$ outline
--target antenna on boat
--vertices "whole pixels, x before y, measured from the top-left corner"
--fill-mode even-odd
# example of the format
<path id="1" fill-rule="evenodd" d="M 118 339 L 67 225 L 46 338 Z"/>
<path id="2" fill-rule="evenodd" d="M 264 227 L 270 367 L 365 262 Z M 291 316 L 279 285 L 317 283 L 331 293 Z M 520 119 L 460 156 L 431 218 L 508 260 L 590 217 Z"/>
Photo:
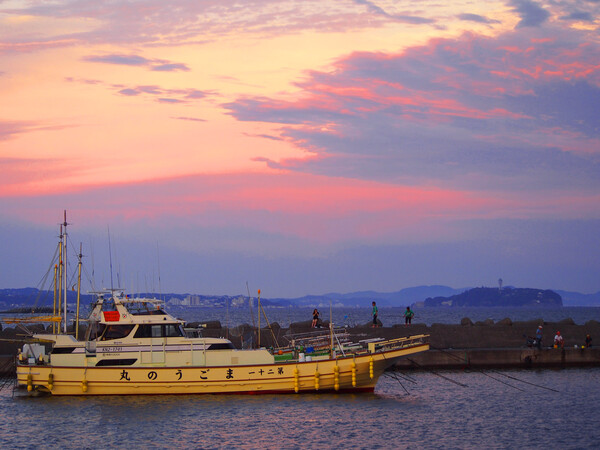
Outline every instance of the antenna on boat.
<path id="1" fill-rule="evenodd" d="M 332 301 L 330 298 L 330 319 L 329 323 L 330 331 L 330 354 L 333 359 L 334 339 L 333 317 L 332 315 Z"/>
<path id="2" fill-rule="evenodd" d="M 111 243 L 110 234 L 110 229 L 108 225 L 107 226 L 108 239 L 109 249 L 109 261 L 110 271 L 111 289 L 111 293 L 114 289 L 113 280 L 113 276 L 112 257 Z"/>
<path id="3" fill-rule="evenodd" d="M 67 218 L 67 214 L 65 209 L 64 212 L 64 217 L 62 238 L 63 240 L 63 258 L 64 266 L 62 276 L 63 274 L 64 308 L 64 321 L 63 330 L 66 335 L 67 331 L 67 252 Z"/>
<path id="4" fill-rule="evenodd" d="M 79 323 L 80 303 L 81 281 L 82 259 L 83 255 L 82 254 L 82 244 L 80 241 L 80 247 L 78 257 L 78 273 L 77 296 L 76 314 L 75 329 L 75 337 L 78 341 L 79 329 Z"/>
<path id="5" fill-rule="evenodd" d="M 253 299 L 250 295 L 249 287 L 248 285 L 248 281 L 246 281 L 247 293 L 248 291 L 249 304 L 250 312 L 252 320 L 253 327 L 256 328 L 256 323 L 253 312 Z M 252 346 L 254 347 L 254 342 L 253 340 Z"/>
<path id="6" fill-rule="evenodd" d="M 161 281 L 160 268 L 160 256 L 159 251 L 158 240 L 156 244 L 157 250 L 157 254 L 158 274 L 158 283 L 159 297 L 162 297 Z M 164 301 L 164 298 L 161 299 Z"/>

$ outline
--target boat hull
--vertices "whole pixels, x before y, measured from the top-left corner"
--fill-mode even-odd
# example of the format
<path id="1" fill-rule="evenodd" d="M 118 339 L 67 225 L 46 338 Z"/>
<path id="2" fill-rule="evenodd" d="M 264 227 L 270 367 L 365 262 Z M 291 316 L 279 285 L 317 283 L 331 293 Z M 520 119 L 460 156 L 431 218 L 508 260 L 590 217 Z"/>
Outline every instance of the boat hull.
<path id="1" fill-rule="evenodd" d="M 152 365 L 140 366 L 74 367 L 44 365 L 17 365 L 18 384 L 31 392 L 46 392 L 55 395 L 137 395 L 180 394 L 249 394 L 323 392 L 351 392 L 372 391 L 382 373 L 400 358 L 429 349 L 429 345 L 425 343 L 391 350 L 315 361 L 290 362 L 256 365 L 238 365 L 206 367 L 191 366 L 173 367 Z"/>

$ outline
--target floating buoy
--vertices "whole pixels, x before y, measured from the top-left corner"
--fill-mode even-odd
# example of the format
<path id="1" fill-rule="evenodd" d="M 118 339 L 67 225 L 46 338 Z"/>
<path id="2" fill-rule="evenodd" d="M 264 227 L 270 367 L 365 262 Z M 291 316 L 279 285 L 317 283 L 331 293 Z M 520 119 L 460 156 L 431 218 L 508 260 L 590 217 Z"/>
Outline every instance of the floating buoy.
<path id="1" fill-rule="evenodd" d="M 54 381 L 54 377 L 53 373 L 50 373 L 48 376 L 48 386 L 49 390 L 52 390 L 53 388 Z"/>
<path id="2" fill-rule="evenodd" d="M 374 377 L 374 364 L 373 357 L 370 357 L 369 362 L 369 375 L 372 380 Z"/>
<path id="3" fill-rule="evenodd" d="M 82 390 L 84 393 L 88 391 L 88 381 L 85 379 L 83 379 L 81 383 Z"/>
<path id="4" fill-rule="evenodd" d="M 317 371 L 316 369 L 314 377 L 315 381 L 315 390 L 319 390 L 319 381 L 320 375 L 317 368 Z"/>
<path id="5" fill-rule="evenodd" d="M 30 372 L 27 376 L 27 391 L 30 392 L 33 390 L 33 386 L 32 381 L 33 379 L 31 374 Z"/>
<path id="6" fill-rule="evenodd" d="M 356 387 L 356 363 L 353 361 L 351 364 L 351 374 L 352 386 L 355 387 Z"/>
<path id="7" fill-rule="evenodd" d="M 299 391 L 299 372 L 297 366 L 294 370 L 294 390 L 297 394 Z"/>

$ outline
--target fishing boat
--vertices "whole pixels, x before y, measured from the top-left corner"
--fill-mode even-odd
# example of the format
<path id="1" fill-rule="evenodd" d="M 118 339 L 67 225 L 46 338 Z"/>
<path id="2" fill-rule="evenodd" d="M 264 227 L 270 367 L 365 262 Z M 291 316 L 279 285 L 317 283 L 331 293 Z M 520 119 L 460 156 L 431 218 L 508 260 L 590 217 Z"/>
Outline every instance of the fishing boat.
<path id="1" fill-rule="evenodd" d="M 373 391 L 380 376 L 400 358 L 429 349 L 426 334 L 389 340 L 369 339 L 355 343 L 341 337 L 331 323 L 328 332 L 315 336 L 292 338 L 287 346 L 266 348 L 260 346 L 260 314 L 258 330 L 258 348 L 238 349 L 227 338 L 202 336 L 201 329 L 190 330 L 185 328 L 185 322 L 174 317 L 166 311 L 161 300 L 154 298 L 131 298 L 118 288 L 96 292 L 87 323 L 85 337 L 79 337 L 79 294 L 81 282 L 81 246 L 79 252 L 77 310 L 71 334 L 67 326 L 66 227 L 66 210 L 58 249 L 59 261 L 54 267 L 55 296 L 52 316 L 45 319 L 53 324 L 46 333 L 33 333 L 18 355 L 16 367 L 17 385 L 32 394 L 83 395 L 266 393 L 341 392 Z"/>
<path id="2" fill-rule="evenodd" d="M 263 393 L 350 392 L 373 391 L 379 377 L 400 358 L 429 349 L 425 335 L 389 340 L 371 340 L 361 343 L 343 343 L 333 337 L 328 351 L 305 353 L 308 349 L 301 346 L 290 349 L 236 349 L 230 340 L 223 338 L 202 337 L 185 331 L 184 322 L 166 312 L 160 300 L 145 298 L 130 298 L 123 293 L 108 292 L 98 295 L 90 315 L 85 339 L 79 341 L 71 334 L 58 333 L 33 335 L 35 343 L 26 344 L 17 359 L 17 384 L 31 393 L 48 393 L 54 395 L 94 395 L 240 393 L 254 394 Z"/>

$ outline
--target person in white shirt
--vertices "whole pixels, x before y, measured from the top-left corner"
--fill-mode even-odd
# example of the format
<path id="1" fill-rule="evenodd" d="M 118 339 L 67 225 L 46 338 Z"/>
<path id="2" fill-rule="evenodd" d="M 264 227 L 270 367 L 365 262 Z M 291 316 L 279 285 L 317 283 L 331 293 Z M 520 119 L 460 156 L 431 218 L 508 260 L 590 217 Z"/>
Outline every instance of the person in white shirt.
<path id="1" fill-rule="evenodd" d="M 557 348 L 563 348 L 564 342 L 564 340 L 560 333 L 560 331 L 557 331 L 555 336 L 554 339 L 554 346 Z"/>

